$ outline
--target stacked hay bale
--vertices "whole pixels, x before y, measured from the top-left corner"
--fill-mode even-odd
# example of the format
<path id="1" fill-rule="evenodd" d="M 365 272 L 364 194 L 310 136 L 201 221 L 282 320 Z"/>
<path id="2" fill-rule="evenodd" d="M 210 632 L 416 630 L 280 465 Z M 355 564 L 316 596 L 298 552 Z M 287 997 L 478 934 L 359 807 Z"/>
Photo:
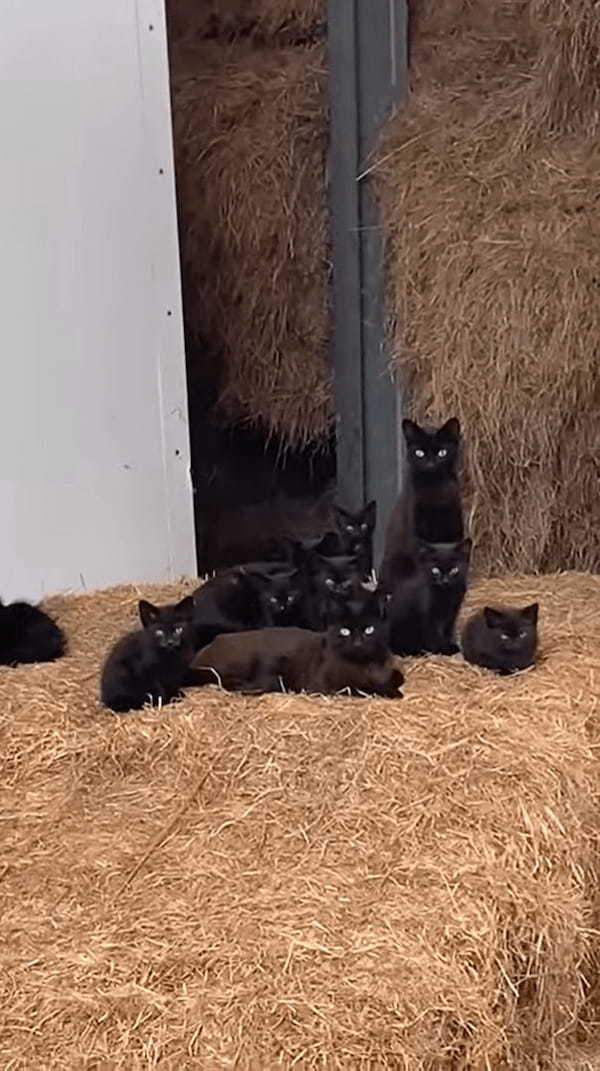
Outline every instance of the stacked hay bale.
<path id="1" fill-rule="evenodd" d="M 403 701 L 281 695 L 238 697 L 212 689 L 191 690 L 178 706 L 118 719 L 98 707 L 96 670 L 103 652 L 134 619 L 139 590 L 132 588 L 53 600 L 50 607 L 70 636 L 70 657 L 61 663 L 0 671 L 2 908 L 6 939 L 0 949 L 0 1047 L 4 1066 L 35 1068 L 111 1067 L 366 1068 L 586 1071 L 596 1065 L 575 1054 L 588 990 L 598 966 L 598 928 L 592 916 L 598 769 L 585 724 L 597 704 L 600 579 L 569 575 L 539 580 L 489 581 L 470 595 L 471 604 L 540 600 L 544 625 L 541 663 L 535 671 L 506 681 L 452 659 L 409 660 Z M 170 602 L 182 589 L 144 589 L 153 601 Z"/>
<path id="2" fill-rule="evenodd" d="M 595 0 L 413 0 L 411 7 L 411 56 L 413 91 L 408 110 L 388 124 L 375 168 L 385 222 L 393 359 L 415 412 L 441 418 L 457 412 L 466 426 L 469 491 L 479 566 L 489 573 L 600 566 L 600 500 L 598 486 L 597 409 L 600 402 L 600 216 L 597 209 L 600 196 L 600 21 Z"/>
<path id="3" fill-rule="evenodd" d="M 290 446 L 327 440 L 331 419 L 331 394 L 328 352 L 328 240 L 326 190 L 327 119 L 324 0 L 172 0 L 168 7 L 171 47 L 172 94 L 186 322 L 192 343 L 189 373 L 191 388 L 213 376 L 219 413 L 230 422 L 249 421 L 277 434 Z"/>

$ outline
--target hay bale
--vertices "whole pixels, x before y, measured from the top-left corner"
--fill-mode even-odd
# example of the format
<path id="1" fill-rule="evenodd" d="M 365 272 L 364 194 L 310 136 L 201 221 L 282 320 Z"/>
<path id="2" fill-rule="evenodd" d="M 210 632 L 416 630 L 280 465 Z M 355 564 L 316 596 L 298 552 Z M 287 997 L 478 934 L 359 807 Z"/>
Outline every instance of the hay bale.
<path id="1" fill-rule="evenodd" d="M 307 39 L 325 36 L 326 0 L 167 0 L 167 12 L 171 45 L 177 48 L 181 45 L 187 48 L 207 39 L 234 40 L 244 36 L 250 37 L 255 43 L 277 47 L 301 42 L 306 43 Z"/>
<path id="2" fill-rule="evenodd" d="M 196 71 L 173 81 L 173 104 L 186 322 L 193 337 L 210 339 L 223 373 L 219 407 L 231 418 L 261 423 L 293 444 L 327 438 L 331 420 L 331 391 L 328 352 L 328 241 L 325 171 L 327 132 L 324 54 L 321 46 L 265 52 L 242 44 L 225 47 L 208 42 L 195 52 Z M 191 365 L 189 377 L 202 374 Z"/>
<path id="3" fill-rule="evenodd" d="M 393 357 L 416 411 L 440 417 L 456 411 L 466 427 L 468 463 L 468 491 L 479 565 L 490 573 L 600 567 L 600 507 L 597 494 L 596 408 L 600 395 L 600 363 L 598 359 L 600 253 L 596 187 L 600 160 L 597 142 L 575 131 L 574 115 L 597 114 L 595 68 L 583 48 L 600 29 L 588 0 L 570 4 L 531 1 L 498 5 L 492 29 L 471 19 L 449 21 L 450 5 L 441 5 L 431 23 L 425 17 L 414 40 L 415 90 L 409 109 L 389 124 L 375 169 L 385 223 Z"/>
<path id="4" fill-rule="evenodd" d="M 6 1067 L 272 1067 L 535 1068 L 553 1066 L 557 1044 L 572 1044 L 599 938 L 589 923 L 596 771 L 584 724 L 597 705 L 600 581 L 582 575 L 489 584 L 474 593 L 473 601 L 541 598 L 544 661 L 536 671 L 505 682 L 453 659 L 408 662 L 406 696 L 402 702 L 281 696 L 246 699 L 200 689 L 176 707 L 117 719 L 97 708 L 96 673 L 102 652 L 131 623 L 137 590 L 125 589 L 49 603 L 72 638 L 72 654 L 60 664 L 0 671 L 2 841 L 0 847 L 5 941 L 0 950 L 0 1049 Z M 168 598 L 173 589 L 144 589 L 154 599 Z"/>

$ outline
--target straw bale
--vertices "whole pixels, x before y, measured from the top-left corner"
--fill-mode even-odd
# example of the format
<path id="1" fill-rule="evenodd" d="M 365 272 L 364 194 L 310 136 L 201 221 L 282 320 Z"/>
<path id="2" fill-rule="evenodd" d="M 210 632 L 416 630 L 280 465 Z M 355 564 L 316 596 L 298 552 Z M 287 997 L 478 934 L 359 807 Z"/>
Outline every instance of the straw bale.
<path id="1" fill-rule="evenodd" d="M 587 49 L 600 31 L 595 5 L 583 0 L 575 4 L 530 2 L 489 6 L 491 23 L 471 19 L 450 21 L 450 4 L 424 10 L 414 32 L 415 90 L 408 109 L 389 123 L 373 171 L 379 186 L 387 243 L 387 272 L 393 358 L 415 412 L 440 418 L 456 412 L 464 424 L 467 442 L 467 489 L 479 566 L 492 573 L 600 567 L 600 501 L 597 494 L 596 414 L 600 396 L 598 281 L 600 277 L 600 227 L 598 213 L 600 149 L 592 134 L 596 128 L 598 79 Z"/>
<path id="2" fill-rule="evenodd" d="M 182 67 L 173 82 L 173 106 L 186 322 L 193 339 L 208 339 L 222 374 L 220 408 L 232 419 L 247 419 L 282 435 L 290 445 L 326 438 L 331 425 L 331 390 L 328 357 L 328 241 L 325 170 L 327 143 L 327 111 L 323 46 L 258 51 L 245 43 L 225 46 L 208 41 L 194 52 L 194 74 Z M 189 371 L 191 381 L 206 374 L 191 361 Z"/>
<path id="3" fill-rule="evenodd" d="M 0 787 L 3 940 L 0 950 L 0 1063 L 11 1068 L 375 1067 L 380 1068 L 555 1068 L 558 1046 L 571 1046 L 597 955 L 598 936 L 589 921 L 593 881 L 596 768 L 586 729 L 598 706 L 600 580 L 582 575 L 490 582 L 475 591 L 471 603 L 541 600 L 542 662 L 535 671 L 503 681 L 452 658 L 407 662 L 403 701 L 290 696 L 234 697 L 211 688 L 193 691 L 176 707 L 118 718 L 98 708 L 97 669 L 108 644 L 134 621 L 134 588 L 48 601 L 72 639 L 71 654 L 59 664 L 0 671 Z M 150 598 L 165 599 L 192 587 L 193 581 L 176 589 L 143 588 Z"/>
<path id="4" fill-rule="evenodd" d="M 235 39 L 241 36 L 248 36 L 262 45 L 279 46 L 318 35 L 322 37 L 325 32 L 326 0 L 167 0 L 167 10 L 170 40 L 176 47 L 182 43 L 188 46 L 204 39 Z"/>

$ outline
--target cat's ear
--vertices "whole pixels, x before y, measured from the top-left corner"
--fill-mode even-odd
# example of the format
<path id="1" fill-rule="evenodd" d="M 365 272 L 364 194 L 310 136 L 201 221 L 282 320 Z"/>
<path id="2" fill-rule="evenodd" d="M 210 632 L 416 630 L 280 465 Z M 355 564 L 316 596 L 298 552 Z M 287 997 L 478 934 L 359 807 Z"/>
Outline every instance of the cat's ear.
<path id="1" fill-rule="evenodd" d="M 521 617 L 533 624 L 537 624 L 538 619 L 539 605 L 537 602 L 528 606 L 521 611 Z"/>
<path id="2" fill-rule="evenodd" d="M 502 626 L 504 618 L 502 613 L 490 607 L 483 607 L 483 616 L 488 627 L 494 629 Z"/>
<path id="3" fill-rule="evenodd" d="M 460 438 L 460 423 L 457 417 L 452 417 L 442 425 L 438 432 L 438 437 L 441 439 L 448 439 L 452 441 L 458 442 Z"/>
<path id="4" fill-rule="evenodd" d="M 156 622 L 159 616 L 160 611 L 158 607 L 145 600 L 139 600 L 138 607 L 139 617 L 144 628 L 148 627 Z"/>
<path id="5" fill-rule="evenodd" d="M 362 522 L 368 524 L 370 528 L 375 528 L 377 513 L 377 503 L 375 499 L 373 499 L 365 506 L 362 512 Z"/>
<path id="6" fill-rule="evenodd" d="M 415 422 L 405 417 L 402 422 L 402 428 L 405 440 L 409 446 L 418 439 L 421 430 Z"/>
<path id="7" fill-rule="evenodd" d="M 176 605 L 175 609 L 178 615 L 188 620 L 192 618 L 194 610 L 194 600 L 191 595 L 183 598 Z"/>
<path id="8" fill-rule="evenodd" d="M 431 545 L 426 542 L 422 541 L 418 544 L 416 553 L 419 560 L 424 560 L 431 556 L 433 549 Z"/>

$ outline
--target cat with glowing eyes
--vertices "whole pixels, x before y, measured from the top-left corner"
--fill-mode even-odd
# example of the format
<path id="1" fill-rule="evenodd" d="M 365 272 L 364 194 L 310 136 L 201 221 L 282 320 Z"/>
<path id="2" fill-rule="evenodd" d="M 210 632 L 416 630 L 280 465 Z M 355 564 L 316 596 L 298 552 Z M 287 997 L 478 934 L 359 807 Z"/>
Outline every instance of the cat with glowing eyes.
<path id="1" fill-rule="evenodd" d="M 425 645 L 427 652 L 452 655 L 459 651 L 455 636 L 456 621 L 467 590 L 468 574 L 472 543 L 471 539 L 465 539 L 459 542 L 435 544 L 422 543 L 419 548 L 418 557 L 429 587 L 429 603 L 425 629 L 426 641 Z"/>
<path id="2" fill-rule="evenodd" d="M 386 576 L 393 558 L 400 553 L 416 554 L 420 540 L 431 544 L 456 543 L 464 537 L 463 513 L 457 471 L 460 440 L 460 425 L 458 419 L 452 417 L 439 428 L 423 427 L 408 418 L 402 424 L 406 450 L 406 465 L 402 491 L 392 512 L 387 530 L 382 570 L 386 584 L 392 583 L 392 576 Z"/>
<path id="3" fill-rule="evenodd" d="M 139 601 L 138 607 L 142 628 L 121 638 L 109 652 L 102 671 L 100 693 L 102 703 L 111 710 L 122 713 L 141 708 L 147 704 L 166 704 L 182 695 L 181 689 L 186 680 L 195 649 L 194 600 L 190 595 L 176 604 L 159 607 L 144 600 Z"/>
<path id="4" fill-rule="evenodd" d="M 195 656 L 192 669 L 197 684 L 217 683 L 229 690 L 247 693 L 285 691 L 333 694 L 345 691 L 353 695 L 371 694 L 389 698 L 399 698 L 403 675 L 395 665 L 387 643 L 387 629 L 379 593 L 363 590 L 348 600 L 341 600 L 331 612 L 331 622 L 326 632 L 320 633 L 304 629 L 276 628 L 220 636 Z"/>

